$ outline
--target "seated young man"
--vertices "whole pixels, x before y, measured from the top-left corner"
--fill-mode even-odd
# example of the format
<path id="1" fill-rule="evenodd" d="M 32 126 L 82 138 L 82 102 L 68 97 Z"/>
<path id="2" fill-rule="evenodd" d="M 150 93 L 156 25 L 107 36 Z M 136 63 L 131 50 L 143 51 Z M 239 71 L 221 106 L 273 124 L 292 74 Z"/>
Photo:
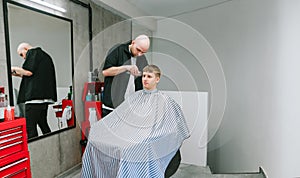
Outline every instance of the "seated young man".
<path id="1" fill-rule="evenodd" d="M 148 65 L 143 70 L 142 80 L 144 89 L 136 92 L 129 97 L 111 113 L 96 123 L 91 127 L 87 146 L 83 156 L 81 177 L 88 178 L 86 177 L 121 178 L 160 178 L 169 177 L 165 173 L 168 165 L 181 146 L 183 141 L 190 135 L 183 113 L 179 105 L 172 99 L 168 96 L 157 90 L 157 85 L 160 79 L 160 69 L 154 65 Z"/>

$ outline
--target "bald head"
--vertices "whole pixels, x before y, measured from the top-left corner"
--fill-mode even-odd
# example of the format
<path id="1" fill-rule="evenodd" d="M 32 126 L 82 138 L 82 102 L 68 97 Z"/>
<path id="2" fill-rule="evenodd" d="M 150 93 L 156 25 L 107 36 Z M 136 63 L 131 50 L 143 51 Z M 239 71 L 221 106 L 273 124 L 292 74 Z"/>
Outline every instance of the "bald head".
<path id="1" fill-rule="evenodd" d="M 25 59 L 27 51 L 33 47 L 29 44 L 27 43 L 22 42 L 24 43 L 20 43 L 17 49 L 17 53 L 24 59 Z"/>
<path id="2" fill-rule="evenodd" d="M 136 44 L 137 44 L 144 48 L 146 52 L 149 48 L 150 44 L 150 42 L 149 37 L 145 35 L 139 35 L 138 38 L 137 36 L 135 40 Z"/>
<path id="3" fill-rule="evenodd" d="M 132 42 L 130 46 L 131 54 L 132 52 L 133 56 L 140 56 L 147 52 L 150 46 L 150 40 L 148 36 L 144 35 L 140 35 L 136 37 Z"/>
<path id="4" fill-rule="evenodd" d="M 21 50 L 33 48 L 32 47 L 30 44 L 26 43 L 20 43 L 17 49 L 17 52 Z"/>

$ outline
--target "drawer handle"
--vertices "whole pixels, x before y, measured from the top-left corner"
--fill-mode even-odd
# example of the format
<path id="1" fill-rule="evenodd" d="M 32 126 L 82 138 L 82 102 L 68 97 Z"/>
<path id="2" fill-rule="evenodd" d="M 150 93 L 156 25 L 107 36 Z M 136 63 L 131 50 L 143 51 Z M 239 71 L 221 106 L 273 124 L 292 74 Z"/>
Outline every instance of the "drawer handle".
<path id="1" fill-rule="evenodd" d="M 22 128 L 19 126 L 17 126 L 19 127 L 11 128 L 4 130 L 0 131 L 0 134 L 14 130 L 18 130 Z"/>
<path id="2" fill-rule="evenodd" d="M 16 172 L 14 172 L 8 175 L 3 177 L 4 178 L 9 178 L 14 176 L 18 174 L 27 170 L 27 168 L 24 168 Z"/>
<path id="3" fill-rule="evenodd" d="M 1 139 L 15 135 L 20 134 L 22 134 L 22 131 L 18 131 L 20 132 L 16 132 L 9 134 L 1 136 L 0 135 L 0 139 Z"/>
<path id="4" fill-rule="evenodd" d="M 6 140 L 0 141 L 0 145 L 1 144 L 11 141 L 22 138 L 22 136 L 16 136 L 18 137 L 14 137 Z"/>
<path id="5" fill-rule="evenodd" d="M 24 141 L 18 141 L 20 142 L 16 142 L 2 147 L 0 149 L 1 150 L 11 147 L 18 144 L 22 143 Z"/>
<path id="6" fill-rule="evenodd" d="M 0 172 L 12 167 L 13 166 L 14 166 L 28 160 L 28 158 L 24 158 L 22 159 L 17 161 L 12 163 L 13 164 L 10 164 L 6 166 L 0 168 Z"/>

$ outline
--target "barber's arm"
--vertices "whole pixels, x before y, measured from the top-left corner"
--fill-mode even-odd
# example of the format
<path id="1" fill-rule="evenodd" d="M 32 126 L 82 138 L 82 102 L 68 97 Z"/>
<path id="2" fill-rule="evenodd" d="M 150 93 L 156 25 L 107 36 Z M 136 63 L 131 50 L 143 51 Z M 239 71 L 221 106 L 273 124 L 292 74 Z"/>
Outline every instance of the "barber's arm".
<path id="1" fill-rule="evenodd" d="M 122 65 L 124 66 L 112 67 L 108 68 L 102 71 L 102 72 L 105 77 L 110 76 L 115 76 L 121 73 L 128 71 L 133 75 L 136 76 L 138 76 L 142 73 L 137 69 L 139 68 L 135 65 Z"/>
<path id="2" fill-rule="evenodd" d="M 11 72 L 13 76 L 23 77 L 24 76 L 31 76 L 32 74 L 32 72 L 24 69 L 20 67 L 11 67 Z"/>

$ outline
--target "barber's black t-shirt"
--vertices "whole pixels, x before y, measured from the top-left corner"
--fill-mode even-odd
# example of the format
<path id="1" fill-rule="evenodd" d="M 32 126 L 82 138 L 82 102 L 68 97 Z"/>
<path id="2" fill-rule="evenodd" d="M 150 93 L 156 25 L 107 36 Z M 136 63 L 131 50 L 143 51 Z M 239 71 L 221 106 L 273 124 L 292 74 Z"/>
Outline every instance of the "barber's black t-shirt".
<path id="1" fill-rule="evenodd" d="M 127 87 L 130 75 L 126 72 L 124 72 L 116 76 L 113 76 L 105 77 L 104 82 L 104 88 L 103 101 L 102 99 L 103 104 L 109 107 L 114 108 L 115 108 L 124 101 L 124 97 Z M 129 42 L 122 44 L 117 45 L 111 49 L 108 53 L 107 57 L 106 57 L 103 69 L 104 70 L 114 66 L 116 67 L 124 65 L 130 65 L 131 63 L 131 54 L 129 50 L 129 45 L 131 44 L 131 40 Z M 143 55 L 138 57 L 137 56 L 136 64 L 139 70 L 142 71 L 144 67 L 148 65 L 148 63 L 145 56 Z M 135 91 L 141 90 L 143 88 L 142 81 L 142 77 L 136 77 L 135 80 Z"/>
<path id="2" fill-rule="evenodd" d="M 57 101 L 56 79 L 55 72 L 55 68 L 52 59 L 48 54 L 38 47 L 39 48 L 33 48 L 27 51 L 25 61 L 23 64 L 22 68 L 31 72 L 32 72 L 32 76 L 23 76 L 20 87 L 18 98 L 18 103 L 24 103 L 27 101 L 35 100 L 52 99 L 53 101 Z"/>

